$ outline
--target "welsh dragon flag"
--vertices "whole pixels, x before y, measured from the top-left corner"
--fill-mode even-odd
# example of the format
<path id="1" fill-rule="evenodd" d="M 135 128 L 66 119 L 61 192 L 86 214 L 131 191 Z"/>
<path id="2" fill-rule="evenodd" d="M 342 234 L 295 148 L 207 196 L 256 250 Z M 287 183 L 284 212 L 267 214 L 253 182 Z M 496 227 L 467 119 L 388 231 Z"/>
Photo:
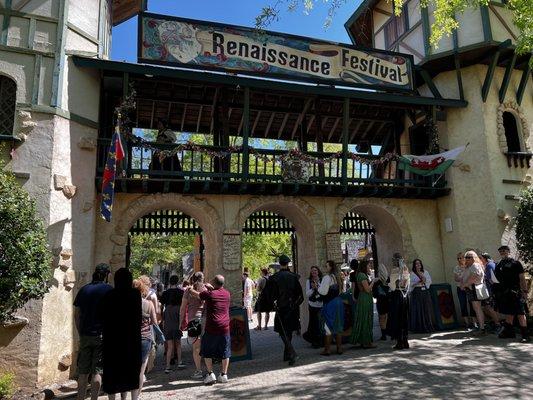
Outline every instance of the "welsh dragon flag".
<path id="1" fill-rule="evenodd" d="M 462 146 L 442 153 L 431 155 L 416 156 L 414 155 L 403 155 L 398 158 L 399 168 L 419 175 L 426 176 L 434 174 L 441 174 L 452 165 L 456 158 L 465 150 L 466 146 Z"/>

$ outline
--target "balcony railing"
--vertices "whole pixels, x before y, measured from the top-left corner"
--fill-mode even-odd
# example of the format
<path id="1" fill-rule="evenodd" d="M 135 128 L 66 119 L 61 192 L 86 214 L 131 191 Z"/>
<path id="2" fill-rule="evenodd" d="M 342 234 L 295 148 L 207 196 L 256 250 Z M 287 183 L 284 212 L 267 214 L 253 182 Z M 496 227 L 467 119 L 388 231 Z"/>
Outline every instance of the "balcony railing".
<path id="1" fill-rule="evenodd" d="M 192 192 L 199 191 L 219 193 L 233 191 L 230 186 L 242 192 L 267 193 L 312 194 L 406 197 L 438 197 L 447 193 L 444 177 L 440 175 L 425 177 L 409 174 L 400 169 L 396 159 L 375 165 L 363 163 L 348 157 L 344 174 L 342 157 L 332 158 L 332 153 L 307 152 L 306 154 L 324 162 L 308 162 L 305 167 L 306 180 L 288 180 L 283 171 L 287 166 L 283 161 L 287 151 L 274 149 L 250 149 L 247 155 L 244 150 L 228 153 L 225 158 L 211 155 L 228 149 L 212 146 L 198 146 L 194 149 L 181 150 L 175 155 L 159 160 L 159 152 L 176 148 L 175 144 L 170 145 L 151 143 L 149 149 L 128 143 L 126 155 L 117 173 L 117 180 L 123 182 L 115 188 L 124 191 L 179 191 Z M 100 139 L 98 149 L 97 178 L 101 178 L 105 165 L 110 140 Z M 361 155 L 370 161 L 380 159 L 378 155 Z"/>

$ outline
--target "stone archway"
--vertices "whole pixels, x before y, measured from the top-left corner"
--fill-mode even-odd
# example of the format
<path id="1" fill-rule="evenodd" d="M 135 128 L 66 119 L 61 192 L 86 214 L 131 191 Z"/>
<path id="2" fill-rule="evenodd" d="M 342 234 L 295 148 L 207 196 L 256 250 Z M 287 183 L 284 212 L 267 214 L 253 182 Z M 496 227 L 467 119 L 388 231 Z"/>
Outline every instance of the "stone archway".
<path id="1" fill-rule="evenodd" d="M 379 261 L 389 266 L 393 253 L 400 252 L 406 260 L 414 259 L 416 256 L 412 242 L 410 230 L 408 225 L 400 210 L 395 206 L 386 200 L 371 202 L 368 199 L 346 198 L 337 206 L 331 226 L 328 227 L 331 231 L 338 230 L 344 216 L 349 212 L 353 211 L 365 217 L 375 227 Z"/>
<path id="2" fill-rule="evenodd" d="M 302 199 L 282 196 L 262 196 L 251 198 L 239 211 L 237 225 L 233 227 L 237 231 L 241 232 L 247 218 L 253 213 L 257 211 L 269 211 L 277 213 L 290 220 L 296 230 L 298 237 L 298 263 L 300 267 L 299 271 L 302 277 L 307 276 L 310 266 L 317 264 L 319 260 L 325 260 L 325 251 L 323 241 L 325 233 L 325 226 L 316 209 Z"/>
<path id="3" fill-rule="evenodd" d="M 205 258 L 205 272 L 208 279 L 216 274 L 222 262 L 222 241 L 223 223 L 218 213 L 206 200 L 197 197 L 168 193 L 147 195 L 140 197 L 134 201 L 121 213 L 120 218 L 109 239 L 113 243 L 112 256 L 109 262 L 113 270 L 125 265 L 126 246 L 128 232 L 139 218 L 152 212 L 163 209 L 176 209 L 195 219 L 202 229 L 206 251 Z"/>

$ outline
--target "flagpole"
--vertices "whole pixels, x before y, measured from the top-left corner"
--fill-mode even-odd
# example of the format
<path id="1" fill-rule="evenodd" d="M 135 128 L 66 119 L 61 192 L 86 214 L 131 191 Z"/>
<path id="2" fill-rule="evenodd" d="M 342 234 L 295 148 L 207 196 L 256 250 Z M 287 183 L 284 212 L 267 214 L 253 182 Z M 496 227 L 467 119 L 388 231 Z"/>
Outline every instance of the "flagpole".
<path id="1" fill-rule="evenodd" d="M 440 175 L 438 179 L 433 182 L 432 187 L 436 187 L 435 186 L 438 182 L 444 175 L 444 173 Z M 470 144 L 470 142 L 467 142 L 465 146 L 465 150 L 467 149 Z"/>

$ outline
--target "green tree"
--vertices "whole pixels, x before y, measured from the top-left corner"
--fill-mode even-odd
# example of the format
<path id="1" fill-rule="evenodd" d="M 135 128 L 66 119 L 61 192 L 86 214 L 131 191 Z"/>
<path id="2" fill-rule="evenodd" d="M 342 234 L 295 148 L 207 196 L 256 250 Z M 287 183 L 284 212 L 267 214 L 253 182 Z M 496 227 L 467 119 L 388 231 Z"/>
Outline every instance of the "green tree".
<path id="1" fill-rule="evenodd" d="M 130 269 L 135 278 L 141 275 L 150 275 L 155 265 L 165 265 L 169 264 L 180 265 L 183 256 L 193 250 L 194 235 L 173 235 L 169 236 L 153 235 L 138 235 L 131 237 L 131 248 Z"/>
<path id="2" fill-rule="evenodd" d="M 425 8 L 432 4 L 434 11 L 434 22 L 431 28 L 430 42 L 435 48 L 443 36 L 450 36 L 459 26 L 455 18 L 456 14 L 463 13 L 468 7 L 487 6 L 490 0 L 421 0 L 420 5 Z M 289 11 L 293 11 L 302 6 L 306 12 L 310 12 L 318 2 L 328 7 L 328 16 L 325 22 L 326 27 L 330 25 L 337 9 L 349 0 L 324 0 L 320 2 L 316 0 L 277 0 L 274 4 L 263 7 L 260 13 L 256 18 L 256 27 L 263 30 L 274 21 L 279 20 L 283 5 L 286 5 Z M 518 54 L 525 54 L 533 52 L 533 4 L 531 0 L 508 0 L 503 4 L 512 11 L 514 23 L 520 31 L 517 41 L 516 50 Z M 395 15 L 401 15 L 402 7 L 406 0 L 393 0 Z"/>
<path id="3" fill-rule="evenodd" d="M 5 169 L 5 164 L 0 161 L 0 321 L 12 320 L 15 312 L 27 302 L 32 299 L 40 299 L 48 292 L 51 278 L 51 255 L 48 248 L 46 233 L 43 223 L 36 213 L 35 204 L 28 194 L 17 182 L 13 174 Z"/>
<path id="4" fill-rule="evenodd" d="M 257 279 L 260 275 L 260 269 L 269 265 L 277 261 L 275 256 L 283 254 L 291 255 L 291 239 L 289 234 L 279 234 L 261 235 L 247 234 L 242 236 L 243 267 L 249 267 L 251 279 Z"/>
<path id="5" fill-rule="evenodd" d="M 516 226 L 516 232 L 517 246 L 521 257 L 526 263 L 533 263 L 533 187 L 530 187 L 522 191 L 517 209 Z"/>

